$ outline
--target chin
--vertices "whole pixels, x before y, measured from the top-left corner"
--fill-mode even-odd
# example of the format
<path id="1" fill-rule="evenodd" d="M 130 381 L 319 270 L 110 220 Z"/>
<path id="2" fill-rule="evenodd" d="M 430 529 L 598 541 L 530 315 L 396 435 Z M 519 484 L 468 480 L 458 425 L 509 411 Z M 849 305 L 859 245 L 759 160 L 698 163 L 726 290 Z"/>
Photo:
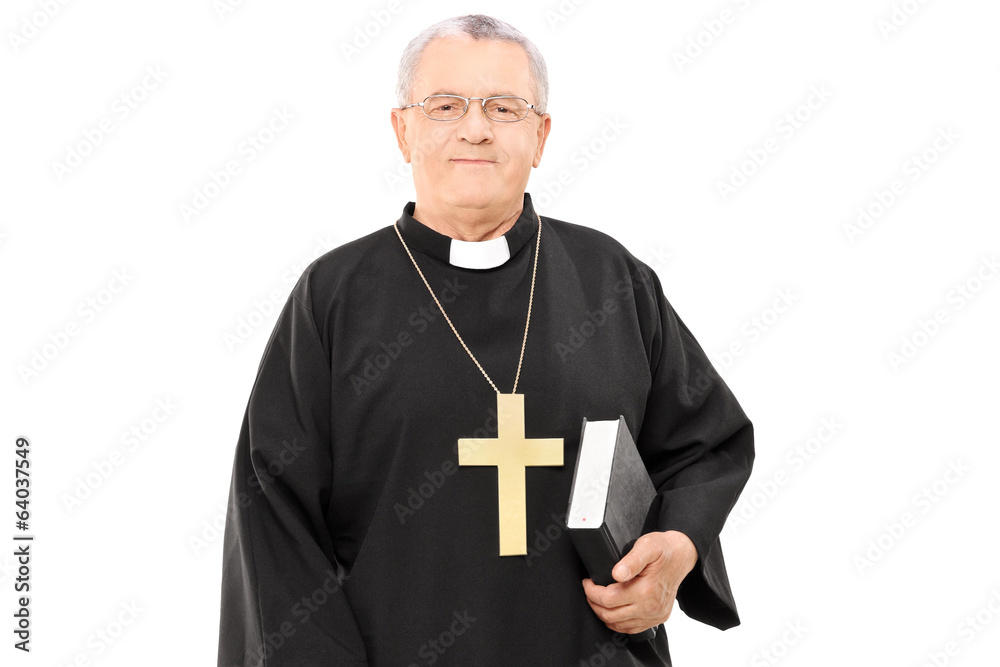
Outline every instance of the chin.
<path id="1" fill-rule="evenodd" d="M 448 188 L 449 195 L 448 199 L 454 205 L 458 205 L 468 207 L 484 207 L 495 201 L 498 197 L 498 193 L 472 185 L 463 186 L 458 184 Z"/>

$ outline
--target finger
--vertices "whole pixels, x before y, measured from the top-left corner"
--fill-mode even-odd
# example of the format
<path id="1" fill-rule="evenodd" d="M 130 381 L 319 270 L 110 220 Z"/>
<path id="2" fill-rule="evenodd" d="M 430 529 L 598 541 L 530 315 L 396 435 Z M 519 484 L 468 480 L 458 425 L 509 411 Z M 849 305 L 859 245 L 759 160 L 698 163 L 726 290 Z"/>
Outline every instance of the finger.
<path id="1" fill-rule="evenodd" d="M 614 608 L 609 608 L 603 607 L 588 600 L 588 602 L 591 608 L 601 621 L 610 626 L 612 624 L 634 624 L 642 621 L 636 614 L 636 610 L 630 607 Z"/>
<path id="2" fill-rule="evenodd" d="M 638 624 L 634 624 L 624 627 L 625 628 L 619 632 L 632 635 L 637 634 L 654 626 L 653 624 L 645 623 L 640 623 Z"/>
<path id="3" fill-rule="evenodd" d="M 604 586 L 594 583 L 592 579 L 588 578 L 582 581 L 585 594 L 588 600 L 596 603 L 603 607 L 611 608 L 618 605 L 613 591 L 608 586 Z"/>
<path id="4" fill-rule="evenodd" d="M 583 588 L 588 601 L 599 601 L 605 587 L 597 585 L 590 578 L 582 579 Z"/>
<path id="5" fill-rule="evenodd" d="M 592 579 L 583 579 L 583 587 L 587 599 L 606 609 L 611 609 L 626 606 L 634 602 L 637 594 L 632 591 L 632 587 L 616 583 L 604 586 L 593 583 Z"/>
<path id="6" fill-rule="evenodd" d="M 643 619 L 631 618 L 616 622 L 605 623 L 608 628 L 616 632 L 627 634 L 636 634 L 653 626 L 654 622 Z"/>
<path id="7" fill-rule="evenodd" d="M 622 558 L 612 571 L 612 576 L 619 582 L 625 582 L 630 580 L 641 572 L 648 565 L 655 562 L 662 557 L 662 550 L 656 541 L 650 538 L 648 534 L 640 537 L 626 556 Z"/>

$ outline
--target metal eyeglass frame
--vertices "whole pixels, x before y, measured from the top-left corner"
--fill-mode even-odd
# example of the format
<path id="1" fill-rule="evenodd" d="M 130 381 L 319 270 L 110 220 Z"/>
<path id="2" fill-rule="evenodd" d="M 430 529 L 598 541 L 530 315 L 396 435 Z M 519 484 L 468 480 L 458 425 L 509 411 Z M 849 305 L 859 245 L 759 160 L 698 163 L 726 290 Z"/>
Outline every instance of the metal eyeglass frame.
<path id="1" fill-rule="evenodd" d="M 409 104 L 400 108 L 402 110 L 417 106 L 421 107 L 422 111 L 427 118 L 434 121 L 443 122 L 449 122 L 459 120 L 468 112 L 471 100 L 476 99 L 481 99 L 481 108 L 485 117 L 489 120 L 496 122 L 502 122 L 506 123 L 523 121 L 528 115 L 527 110 L 524 117 L 513 120 L 503 120 L 492 118 L 486 114 L 486 110 L 485 105 L 486 101 L 494 99 L 519 99 L 527 103 L 527 100 L 518 96 L 508 95 L 486 98 L 470 97 L 468 98 L 456 95 L 439 94 L 441 95 L 431 95 L 425 98 L 422 102 Z M 433 118 L 427 114 L 423 107 L 427 100 L 434 98 L 444 98 L 463 99 L 465 107 L 461 115 L 452 119 L 443 119 Z M 528 104 L 527 109 L 541 116 L 533 104 Z"/>

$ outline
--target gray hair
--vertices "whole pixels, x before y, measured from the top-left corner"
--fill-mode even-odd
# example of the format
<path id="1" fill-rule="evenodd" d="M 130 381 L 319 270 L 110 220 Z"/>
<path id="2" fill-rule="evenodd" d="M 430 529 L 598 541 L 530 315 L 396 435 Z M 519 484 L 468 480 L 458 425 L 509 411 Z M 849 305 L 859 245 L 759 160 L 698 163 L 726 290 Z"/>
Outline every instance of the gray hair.
<path id="1" fill-rule="evenodd" d="M 535 108 L 540 113 L 546 113 L 548 93 L 548 80 L 545 62 L 538 48 L 517 29 L 504 21 L 481 14 L 471 14 L 446 19 L 425 29 L 409 42 L 402 55 L 399 66 L 396 90 L 398 106 L 402 107 L 411 102 L 409 98 L 424 49 L 434 39 L 447 36 L 466 35 L 478 40 L 482 39 L 517 43 L 524 49 L 528 58 L 530 75 L 535 88 Z"/>

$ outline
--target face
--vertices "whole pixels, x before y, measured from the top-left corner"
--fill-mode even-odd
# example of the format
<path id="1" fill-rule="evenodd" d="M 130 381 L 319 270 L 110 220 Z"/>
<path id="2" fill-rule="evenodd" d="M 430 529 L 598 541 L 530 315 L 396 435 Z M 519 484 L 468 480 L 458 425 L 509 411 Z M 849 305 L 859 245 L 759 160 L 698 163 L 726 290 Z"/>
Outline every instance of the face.
<path id="1" fill-rule="evenodd" d="M 551 122 L 549 114 L 540 115 L 530 109 L 525 119 L 515 122 L 499 122 L 488 119 L 483 113 L 480 100 L 471 100 L 468 110 L 460 120 L 437 121 L 427 118 L 419 107 L 392 111 L 392 122 L 403 157 L 412 167 L 418 205 L 433 204 L 467 208 L 506 208 L 521 202 L 532 168 L 539 165 Z M 509 42 L 478 40 L 463 36 L 438 38 L 428 44 L 423 53 L 408 103 L 417 102 L 432 94 L 450 94 L 483 98 L 499 95 L 516 95 L 536 104 L 529 70 L 528 57 L 521 46 Z"/>

